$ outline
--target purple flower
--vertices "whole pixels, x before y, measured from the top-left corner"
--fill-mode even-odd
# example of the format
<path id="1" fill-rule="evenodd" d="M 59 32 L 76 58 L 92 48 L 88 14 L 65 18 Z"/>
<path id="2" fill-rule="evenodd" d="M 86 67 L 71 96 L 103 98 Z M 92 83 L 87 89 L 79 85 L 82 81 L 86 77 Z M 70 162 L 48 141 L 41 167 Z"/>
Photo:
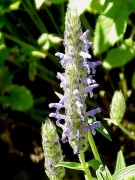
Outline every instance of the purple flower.
<path id="1" fill-rule="evenodd" d="M 56 108 L 56 112 L 60 110 L 63 106 L 63 104 L 57 103 L 50 103 L 49 106 L 49 108 Z"/>
<path id="2" fill-rule="evenodd" d="M 57 76 L 56 77 L 61 80 L 60 87 L 63 88 L 67 87 L 67 83 L 64 75 L 65 75 L 65 73 L 61 73 L 57 72 Z"/>
<path id="3" fill-rule="evenodd" d="M 102 64 L 101 61 L 99 61 L 91 62 L 87 61 L 87 64 L 90 66 L 88 67 L 92 69 L 92 73 L 95 74 L 96 73 L 96 69 L 95 69 L 97 66 Z"/>
<path id="4" fill-rule="evenodd" d="M 83 82 L 87 83 L 87 85 L 90 85 L 96 83 L 96 82 L 93 78 L 92 80 L 92 76 L 89 75 L 88 78 L 84 78 L 80 81 Z"/>
<path id="5" fill-rule="evenodd" d="M 51 113 L 50 112 L 49 117 L 54 117 L 59 120 L 64 119 L 66 119 L 66 115 L 60 114 L 57 112 L 55 113 Z"/>
<path id="6" fill-rule="evenodd" d="M 62 136 L 62 141 L 63 143 L 67 142 L 67 138 L 70 134 L 72 132 L 71 129 L 70 129 L 65 126 L 64 125 Z"/>
<path id="7" fill-rule="evenodd" d="M 101 126 L 101 122 L 99 121 L 97 121 L 92 124 L 85 126 L 84 125 L 84 130 L 87 131 L 91 130 L 93 135 L 97 134 L 96 133 L 96 130 L 95 129 L 99 126 Z"/>
<path id="8" fill-rule="evenodd" d="M 101 112 L 101 109 L 100 108 L 96 108 L 96 109 L 91 110 L 85 113 L 85 117 L 88 117 L 89 116 L 95 119 L 96 117 L 95 116 L 96 114 Z"/>
<path id="9" fill-rule="evenodd" d="M 81 52 L 78 54 L 84 58 L 84 59 L 89 58 L 87 59 L 91 59 L 91 55 L 89 53 L 85 52 Z"/>
<path id="10" fill-rule="evenodd" d="M 90 30 L 86 30 L 82 35 L 80 38 L 80 40 L 82 40 L 85 44 L 85 50 L 87 53 L 89 49 L 92 44 L 92 42 L 88 42 L 90 41 L 86 38 L 88 38 L 88 33 L 89 35 Z"/>
<path id="11" fill-rule="evenodd" d="M 55 53 L 55 56 L 57 56 L 61 58 L 61 61 L 60 62 L 63 68 L 65 68 L 66 65 L 68 61 L 74 60 L 72 59 L 74 58 L 70 56 L 59 52 Z"/>
<path id="12" fill-rule="evenodd" d="M 90 98 L 93 97 L 93 93 L 92 90 L 97 87 L 99 86 L 99 85 L 95 83 L 95 84 L 90 85 L 82 89 L 82 91 L 83 93 L 88 92 L 89 92 L 90 96 Z"/>

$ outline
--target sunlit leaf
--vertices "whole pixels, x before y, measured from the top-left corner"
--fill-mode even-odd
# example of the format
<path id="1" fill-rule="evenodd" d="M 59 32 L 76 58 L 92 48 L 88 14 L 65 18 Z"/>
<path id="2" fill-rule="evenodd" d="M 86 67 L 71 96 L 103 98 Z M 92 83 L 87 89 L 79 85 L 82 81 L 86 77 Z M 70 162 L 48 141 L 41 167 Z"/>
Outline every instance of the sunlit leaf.
<path id="1" fill-rule="evenodd" d="M 118 48 L 114 48 L 108 52 L 107 56 L 104 61 L 103 64 L 104 67 L 109 69 L 123 66 L 133 59 L 133 58 L 135 55 L 135 44 L 132 40 L 128 39 L 129 40 L 125 40 L 124 43 L 123 41 L 120 47 Z"/>
<path id="2" fill-rule="evenodd" d="M 116 163 L 115 169 L 115 173 L 120 170 L 126 167 L 126 166 L 123 154 L 121 150 L 118 152 Z"/>
<path id="3" fill-rule="evenodd" d="M 93 168 L 94 170 L 98 170 L 101 164 L 101 162 L 95 159 L 93 159 L 87 162 L 88 166 L 94 167 Z"/>
<path id="4" fill-rule="evenodd" d="M 59 166 L 65 167 L 71 169 L 79 170 L 83 170 L 83 168 L 80 163 L 72 162 L 60 162 L 55 166 L 57 167 L 61 167 Z"/>
<path id="5" fill-rule="evenodd" d="M 113 175 L 113 179 L 116 180 L 128 179 L 130 177 L 135 177 L 135 165 L 132 165 L 128 166 L 118 171 Z"/>
<path id="6" fill-rule="evenodd" d="M 99 16 L 97 20 L 96 27 L 94 35 L 94 53 L 95 55 L 100 54 L 105 51 L 111 46 L 113 46 L 116 42 L 122 38 L 124 34 L 126 29 L 128 16 L 132 11 L 135 8 L 131 6 L 131 3 L 121 0 L 118 1 L 116 0 L 113 1 L 106 1 L 105 6 L 104 12 Z"/>
<path id="7" fill-rule="evenodd" d="M 17 10 L 19 8 L 21 1 L 22 0 L 19 0 L 14 2 L 9 6 L 10 11 L 11 10 Z"/>

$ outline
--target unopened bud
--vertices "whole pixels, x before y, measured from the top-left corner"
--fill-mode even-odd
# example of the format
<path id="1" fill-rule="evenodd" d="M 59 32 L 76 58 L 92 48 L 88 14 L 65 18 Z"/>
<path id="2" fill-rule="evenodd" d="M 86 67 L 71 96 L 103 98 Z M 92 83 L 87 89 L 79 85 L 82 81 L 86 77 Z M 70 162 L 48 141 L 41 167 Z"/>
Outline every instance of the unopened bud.
<path id="1" fill-rule="evenodd" d="M 126 107 L 126 104 L 125 99 L 121 91 L 115 91 L 115 93 L 114 93 L 110 107 L 110 117 L 111 119 L 116 121 L 117 123 L 121 122 L 122 119 L 124 115 Z"/>
<path id="2" fill-rule="evenodd" d="M 65 169 L 62 167 L 56 167 L 54 166 L 62 160 L 62 153 L 61 146 L 59 140 L 59 136 L 57 134 L 55 125 L 49 120 L 51 119 L 48 119 L 44 122 L 46 123 L 42 125 L 42 144 L 44 153 L 45 163 L 45 171 L 50 180 L 62 180 L 65 174 Z"/>

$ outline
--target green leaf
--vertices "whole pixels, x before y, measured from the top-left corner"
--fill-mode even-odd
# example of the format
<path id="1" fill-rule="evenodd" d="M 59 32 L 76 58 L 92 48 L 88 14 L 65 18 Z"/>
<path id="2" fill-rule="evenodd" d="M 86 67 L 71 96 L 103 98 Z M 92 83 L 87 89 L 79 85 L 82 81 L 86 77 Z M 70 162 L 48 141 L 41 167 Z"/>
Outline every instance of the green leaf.
<path id="1" fill-rule="evenodd" d="M 89 161 L 88 160 L 87 165 L 93 167 L 94 170 L 98 170 L 101 164 L 101 162 L 95 159 L 93 159 Z"/>
<path id="2" fill-rule="evenodd" d="M 123 168 L 127 167 L 126 166 L 123 154 L 121 150 L 118 152 L 116 163 L 115 169 L 115 173 Z"/>
<path id="3" fill-rule="evenodd" d="M 96 130 L 109 140 L 112 141 L 112 140 L 107 130 L 106 131 L 106 127 L 105 129 L 103 125 L 100 126 L 99 125 L 96 129 Z"/>
<path id="4" fill-rule="evenodd" d="M 113 180 L 113 177 L 110 172 L 108 168 L 105 166 L 105 169 L 102 165 L 96 172 L 98 180 Z"/>
<path id="5" fill-rule="evenodd" d="M 12 81 L 13 75 L 9 72 L 8 68 L 7 68 L 3 66 L 1 67 L 0 68 L 0 90 L 4 92 L 6 87 L 10 85 Z"/>
<path id="6" fill-rule="evenodd" d="M 12 85 L 12 87 L 11 85 L 7 91 L 6 90 L 6 95 L 0 97 L 0 101 L 4 106 L 9 107 L 14 110 L 23 111 L 25 111 L 29 109 L 33 106 L 33 97 L 30 91 L 25 87 L 24 86 Z"/>
<path id="7" fill-rule="evenodd" d="M 120 170 L 115 173 L 114 172 L 113 179 L 115 180 L 119 180 L 126 179 L 130 177 L 135 177 L 135 165 L 132 165 L 128 166 Z"/>
<path id="8" fill-rule="evenodd" d="M 88 8 L 89 11 L 95 13 L 101 13 L 102 11 L 103 2 L 100 1 L 102 0 L 90 0 L 90 6 Z"/>
<path id="9" fill-rule="evenodd" d="M 117 1 L 117 0 L 112 1 L 114 2 L 105 1 L 108 3 L 106 4 L 105 2 L 105 7 L 106 7 L 102 15 L 99 16 L 97 20 L 96 27 L 94 35 L 94 53 L 95 55 L 100 54 L 106 51 L 109 47 L 114 45 L 116 42 L 122 38 L 126 29 L 128 16 L 132 11 L 134 7 L 131 7 L 131 5 L 128 0 L 127 2 L 122 0 Z"/>
<path id="10" fill-rule="evenodd" d="M 119 48 L 115 48 L 109 51 L 106 58 L 105 59 L 103 63 L 103 65 L 104 67 L 109 69 L 119 67 L 121 67 L 128 63 L 128 62 L 132 60 L 135 55 L 135 42 L 132 41 L 132 39 L 128 39 L 124 41 L 123 41 L 120 47 Z"/>
<path id="11" fill-rule="evenodd" d="M 49 34 L 45 33 L 43 34 L 39 37 L 37 41 L 39 45 L 39 47 L 40 45 L 42 49 L 46 51 L 50 48 L 50 46 L 54 45 L 52 44 L 56 44 L 60 43 L 61 39 L 59 37 Z"/>
<path id="12" fill-rule="evenodd" d="M 70 169 L 79 170 L 83 170 L 83 168 L 80 163 L 72 162 L 60 162 L 54 167 L 62 167 L 60 166 L 65 167 Z"/>

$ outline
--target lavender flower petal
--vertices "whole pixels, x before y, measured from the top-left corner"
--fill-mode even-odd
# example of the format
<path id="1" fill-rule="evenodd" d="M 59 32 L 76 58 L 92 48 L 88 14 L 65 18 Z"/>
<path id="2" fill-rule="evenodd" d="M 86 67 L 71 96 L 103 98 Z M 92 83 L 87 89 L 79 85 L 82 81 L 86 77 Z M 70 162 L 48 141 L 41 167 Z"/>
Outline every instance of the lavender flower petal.
<path id="1" fill-rule="evenodd" d="M 85 126 L 84 125 L 84 130 L 87 131 L 91 130 L 93 135 L 95 135 L 96 131 L 94 130 L 99 126 L 101 126 L 101 122 L 99 121 L 97 121 L 92 124 Z"/>
<path id="2" fill-rule="evenodd" d="M 99 85 L 95 83 L 96 84 L 90 85 L 82 89 L 82 91 L 83 93 L 88 92 L 90 93 L 90 98 L 93 97 L 93 93 L 92 90 L 97 87 L 99 86 Z"/>
<path id="3" fill-rule="evenodd" d="M 89 117 L 97 118 L 95 116 L 96 114 L 101 112 L 101 109 L 100 108 L 96 108 L 96 109 L 91 110 L 85 113 L 85 117 L 91 116 Z"/>

